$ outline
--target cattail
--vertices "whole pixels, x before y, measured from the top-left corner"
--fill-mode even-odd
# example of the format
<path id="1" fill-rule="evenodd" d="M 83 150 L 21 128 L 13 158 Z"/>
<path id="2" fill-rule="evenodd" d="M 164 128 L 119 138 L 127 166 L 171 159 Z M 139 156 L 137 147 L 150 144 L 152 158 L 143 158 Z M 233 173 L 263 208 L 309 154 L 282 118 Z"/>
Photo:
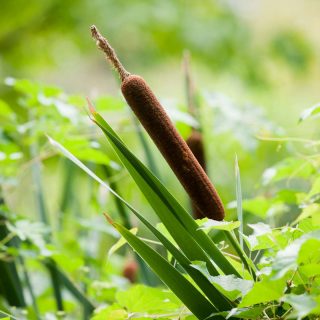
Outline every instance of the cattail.
<path id="1" fill-rule="evenodd" d="M 187 139 L 186 142 L 192 152 L 203 169 L 205 172 L 206 170 L 206 166 L 204 148 L 202 135 L 199 131 L 193 130 L 191 134 Z"/>
<path id="2" fill-rule="evenodd" d="M 212 184 L 190 149 L 187 144 L 179 134 L 168 116 L 158 100 L 142 77 L 128 73 L 121 64 L 114 51 L 105 38 L 102 37 L 95 26 L 91 27 L 92 36 L 97 40 L 97 44 L 100 49 L 104 51 L 107 57 L 119 73 L 122 82 L 121 89 L 124 96 L 127 102 L 158 148 L 166 160 L 195 205 L 200 211 L 204 215 L 216 220 L 222 220 L 224 217 L 224 209 L 221 200 Z"/>

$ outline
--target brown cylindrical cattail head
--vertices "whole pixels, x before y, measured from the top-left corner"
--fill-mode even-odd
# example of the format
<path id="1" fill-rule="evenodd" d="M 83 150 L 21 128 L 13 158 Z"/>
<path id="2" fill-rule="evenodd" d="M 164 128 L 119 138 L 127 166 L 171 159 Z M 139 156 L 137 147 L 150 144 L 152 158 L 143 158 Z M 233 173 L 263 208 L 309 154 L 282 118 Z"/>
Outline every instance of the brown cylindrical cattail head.
<path id="1" fill-rule="evenodd" d="M 206 174 L 185 142 L 177 131 L 163 108 L 147 84 L 140 76 L 130 75 L 123 80 L 121 88 L 123 95 L 141 123 L 149 134 L 168 163 L 187 192 L 195 205 L 203 215 L 216 220 L 222 220 L 224 216 L 224 210 L 220 198 Z"/>
<path id="2" fill-rule="evenodd" d="M 156 97 L 145 81 L 140 76 L 128 74 L 114 55 L 113 49 L 104 50 L 106 46 L 111 48 L 107 41 L 98 33 L 97 29 L 93 27 L 92 32 L 99 46 L 107 55 L 111 54 L 110 61 L 115 61 L 115 66 L 119 71 L 122 81 L 121 90 L 127 102 L 158 148 L 168 163 L 195 205 L 203 215 L 216 220 L 222 220 L 224 217 L 224 209 L 220 198 L 211 182 L 199 163 L 186 143 L 177 131 L 165 111 Z"/>

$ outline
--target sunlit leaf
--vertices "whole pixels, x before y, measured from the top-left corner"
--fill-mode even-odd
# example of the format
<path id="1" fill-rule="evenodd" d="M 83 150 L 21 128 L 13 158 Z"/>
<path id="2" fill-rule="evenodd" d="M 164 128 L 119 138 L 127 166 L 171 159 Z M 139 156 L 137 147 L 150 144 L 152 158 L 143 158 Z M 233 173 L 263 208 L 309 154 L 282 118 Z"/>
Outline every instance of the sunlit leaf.
<path id="1" fill-rule="evenodd" d="M 317 307 L 317 303 L 314 296 L 305 293 L 300 295 L 290 294 L 284 296 L 283 301 L 284 301 L 290 304 L 294 309 L 293 313 L 290 314 L 290 318 L 293 319 L 297 319 L 299 320 L 305 317 L 313 312 Z"/>
<path id="2" fill-rule="evenodd" d="M 295 220 L 296 221 L 292 222 L 292 225 L 294 225 L 298 223 L 302 220 L 314 215 L 318 213 L 320 213 L 320 205 L 317 203 L 313 203 L 303 208 L 302 212 L 300 214 Z"/>
<path id="3" fill-rule="evenodd" d="M 114 305 L 98 310 L 95 311 L 93 317 L 90 318 L 90 320 L 107 320 L 105 319 L 112 320 L 124 320 L 128 319 L 128 312 L 118 304 L 114 304 Z"/>
<path id="4" fill-rule="evenodd" d="M 299 122 L 305 121 L 306 119 L 319 117 L 320 109 L 320 104 L 317 104 L 309 108 L 304 110 L 301 114 L 299 118 Z"/>
<path id="5" fill-rule="evenodd" d="M 265 307 L 263 306 L 254 306 L 256 307 L 242 308 L 233 308 L 228 315 L 227 313 L 226 315 L 226 319 L 228 319 L 232 317 L 243 319 L 254 319 L 258 318 L 260 314 L 261 314 Z"/>
<path id="6" fill-rule="evenodd" d="M 287 283 L 283 280 L 275 280 L 273 281 L 267 278 L 260 282 L 256 282 L 253 287 L 243 298 L 241 302 L 238 307 L 243 308 L 241 307 L 246 307 L 251 306 L 255 304 L 268 302 L 270 301 L 279 299 L 283 294 Z"/>
<path id="7" fill-rule="evenodd" d="M 263 184 L 266 185 L 283 179 L 302 178 L 309 178 L 310 174 L 312 174 L 315 170 L 314 166 L 309 162 L 304 159 L 296 158 L 287 158 L 278 163 L 274 166 L 265 170 L 263 174 Z"/>
<path id="8" fill-rule="evenodd" d="M 265 218 L 268 210 L 270 206 L 270 200 L 267 199 L 262 197 L 258 197 L 251 199 L 247 199 L 243 200 L 243 210 L 248 211 L 253 214 L 262 218 Z"/>
<path id="9" fill-rule="evenodd" d="M 302 265 L 315 263 L 320 263 L 320 238 L 318 239 L 314 239 L 312 238 L 307 240 L 301 245 L 297 259 L 297 263 Z"/>
<path id="10" fill-rule="evenodd" d="M 298 258 L 300 250 L 303 244 L 310 239 L 320 240 L 320 231 L 318 230 L 305 234 L 291 243 L 283 250 L 278 251 L 273 264 L 272 268 L 274 272 L 273 278 L 278 279 L 284 276 L 289 270 L 295 270 L 298 266 Z"/>
<path id="11" fill-rule="evenodd" d="M 176 297 L 172 292 L 159 288 L 153 288 L 142 285 L 136 285 L 125 291 L 119 291 L 116 295 L 117 302 L 127 310 L 131 312 L 144 312 L 148 313 L 167 312 L 173 312 L 177 310 L 182 307 L 182 303 Z"/>
<path id="12" fill-rule="evenodd" d="M 240 297 L 244 296 L 251 289 L 253 285 L 253 281 L 246 280 L 238 278 L 233 275 L 229 275 L 225 276 L 221 275 L 221 276 L 210 277 L 210 281 L 225 295 L 231 300 L 233 301 Z"/>
<path id="13" fill-rule="evenodd" d="M 213 220 L 209 219 L 202 224 L 200 224 L 199 229 L 206 230 L 204 231 L 208 232 L 213 229 L 220 230 L 230 231 L 235 229 L 239 227 L 240 225 L 240 221 L 221 221 Z"/>

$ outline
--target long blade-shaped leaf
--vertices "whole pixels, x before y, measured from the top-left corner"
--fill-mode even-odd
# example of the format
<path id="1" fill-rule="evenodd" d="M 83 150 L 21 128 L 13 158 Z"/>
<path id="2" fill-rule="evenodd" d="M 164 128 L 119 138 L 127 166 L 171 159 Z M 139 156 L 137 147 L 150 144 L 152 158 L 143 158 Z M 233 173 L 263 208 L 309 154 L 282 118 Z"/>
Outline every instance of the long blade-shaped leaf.
<path id="1" fill-rule="evenodd" d="M 95 308 L 91 301 L 82 293 L 80 289 L 78 289 L 75 285 L 58 267 L 53 259 L 49 258 L 48 258 L 42 262 L 44 263 L 44 264 L 49 270 L 54 271 L 55 275 L 59 278 L 61 284 L 63 284 L 68 291 L 90 312 L 92 312 Z"/>
<path id="2" fill-rule="evenodd" d="M 169 263 L 159 254 L 134 235 L 128 230 L 119 224 L 113 223 L 114 226 L 119 232 L 128 242 L 132 247 L 147 263 L 161 279 L 177 296 L 190 310 L 195 315 L 200 319 L 208 319 L 213 313 L 217 311 L 215 307 L 183 276 Z M 210 318 L 214 320 L 214 317 Z"/>
<path id="3" fill-rule="evenodd" d="M 217 274 L 217 270 L 203 255 L 201 247 L 204 249 L 225 274 L 234 274 L 241 277 L 237 271 L 215 245 L 211 239 L 201 230 L 198 230 L 198 226 L 193 219 L 162 184 L 128 149 L 112 129 L 98 113 L 93 113 L 94 120 L 103 131 L 119 157 L 128 170 L 135 181 L 148 200 L 155 211 L 168 230 L 174 237 L 179 246 L 183 250 L 190 260 L 202 260 L 207 262 L 209 271 L 213 274 Z M 189 242 L 192 241 L 193 245 Z"/>
<path id="4" fill-rule="evenodd" d="M 235 166 L 236 186 L 236 191 L 237 209 L 237 213 L 238 219 L 240 222 L 239 232 L 239 236 L 240 246 L 243 251 L 243 219 L 242 202 L 242 198 L 241 181 L 240 172 L 237 155 L 235 158 Z"/>
<path id="5" fill-rule="evenodd" d="M 78 159 L 60 144 L 51 138 L 49 136 L 49 140 L 53 146 L 63 153 L 66 157 L 77 165 L 102 186 L 110 192 L 130 210 L 158 239 L 164 246 L 175 258 L 186 271 L 199 287 L 206 295 L 213 304 L 220 310 L 226 310 L 230 309 L 230 303 L 208 280 L 201 272 L 191 267 L 192 262 L 173 245 L 165 236 L 150 223 L 135 209 L 118 194 L 97 176 L 87 167 Z"/>
<path id="6" fill-rule="evenodd" d="M 19 307 L 24 307 L 26 306 L 23 289 L 23 284 L 19 276 L 15 259 L 8 259 L 8 261 L 0 260 L 0 294 L 3 295 L 8 302 L 9 305 Z M 6 216 L 0 212 L 0 241 L 6 239 L 11 234 L 7 227 L 5 223 L 7 220 Z M 11 246 L 15 246 L 12 238 L 11 240 L 6 243 L 6 245 Z"/>

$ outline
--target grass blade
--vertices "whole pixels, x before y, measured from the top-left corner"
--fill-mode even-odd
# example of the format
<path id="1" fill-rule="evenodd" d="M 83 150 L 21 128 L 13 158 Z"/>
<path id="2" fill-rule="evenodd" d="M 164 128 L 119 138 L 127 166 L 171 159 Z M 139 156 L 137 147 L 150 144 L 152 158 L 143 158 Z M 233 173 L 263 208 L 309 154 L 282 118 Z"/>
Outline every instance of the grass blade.
<path id="1" fill-rule="evenodd" d="M 32 303 L 32 307 L 35 314 L 36 319 L 38 320 L 42 319 L 41 318 L 37 302 L 32 285 L 30 279 L 28 271 L 25 264 L 24 258 L 21 256 L 19 256 L 19 260 L 21 267 L 22 265 L 22 270 L 24 275 L 24 279 L 29 292 Z"/>
<path id="2" fill-rule="evenodd" d="M 116 198 L 115 199 L 115 204 L 123 225 L 128 229 L 130 229 L 132 228 L 129 216 L 123 203 L 120 199 Z M 112 177 L 112 170 L 109 166 L 105 165 L 103 167 L 105 173 L 108 180 Z M 110 184 L 110 188 L 114 190 L 117 194 L 119 194 L 118 187 L 116 183 L 117 182 L 111 181 L 108 183 Z"/>
<path id="3" fill-rule="evenodd" d="M 219 292 L 201 272 L 195 268 L 191 267 L 192 262 L 180 251 L 157 229 L 144 218 L 136 212 L 136 215 L 140 220 L 158 239 L 184 269 L 195 282 L 216 308 L 221 311 L 225 310 L 229 310 L 232 306 L 231 302 Z"/>
<path id="4" fill-rule="evenodd" d="M 75 173 L 75 168 L 73 164 L 69 161 L 67 160 L 63 162 L 64 172 L 64 179 L 62 188 L 61 197 L 59 208 L 59 229 L 60 231 L 63 226 L 63 221 L 67 213 L 68 209 L 70 209 L 74 195 L 73 188 L 73 184 Z"/>
<path id="5" fill-rule="evenodd" d="M 59 274 L 58 274 L 55 266 L 51 264 L 46 264 L 47 268 L 50 275 L 51 281 L 53 287 L 53 291 L 56 303 L 57 310 L 59 311 L 63 311 L 64 309 L 62 293 Z"/>
<path id="6" fill-rule="evenodd" d="M 213 275 L 218 275 L 219 273 L 208 257 L 203 251 L 199 245 L 189 233 L 184 228 L 178 220 L 153 190 L 143 181 L 145 180 L 135 173 L 135 171 L 131 171 L 144 190 L 148 190 L 149 192 L 147 196 L 151 202 L 154 209 L 158 214 L 161 219 L 171 233 L 175 235 L 175 239 L 190 260 L 199 260 L 207 262 L 209 271 L 210 270 Z M 49 137 L 51 143 L 89 175 L 105 187 L 114 195 L 120 199 L 131 209 L 132 207 L 112 189 L 79 160 L 61 145 Z M 130 165 L 130 163 L 123 158 L 124 163 L 134 170 Z"/>
<path id="7" fill-rule="evenodd" d="M 82 293 L 80 289 L 78 289 L 75 285 L 59 268 L 56 264 L 54 260 L 53 260 L 49 258 L 44 261 L 44 265 L 51 271 L 49 272 L 54 272 L 55 276 L 59 279 L 59 283 L 63 284 L 66 289 L 88 310 L 92 312 L 95 308 L 91 301 Z"/>
<path id="8" fill-rule="evenodd" d="M 216 305 L 219 310 L 228 310 L 230 306 L 230 302 L 208 281 L 208 279 L 203 276 L 201 272 L 191 267 L 192 262 L 171 243 L 165 236 L 150 223 L 135 209 L 118 194 L 96 175 L 78 159 L 60 144 L 54 140 L 52 138 L 48 137 L 51 144 L 56 148 L 62 152 L 65 156 L 76 164 L 90 176 L 111 193 L 133 213 L 158 239 L 175 258 L 198 285 L 201 289 L 207 296 L 212 303 Z"/>
<path id="9" fill-rule="evenodd" d="M 112 129 L 98 113 L 93 113 L 94 120 L 103 131 L 119 157 L 128 170 L 139 187 L 157 214 L 168 230 L 175 238 L 178 244 L 181 248 L 191 260 L 201 260 L 205 259 L 198 249 L 203 248 L 210 257 L 223 272 L 227 274 L 233 274 L 242 277 L 219 250 L 213 242 L 202 230 L 198 230 L 198 225 L 193 219 L 156 177 L 131 153 Z M 218 274 L 216 269 L 212 264 L 210 260 L 207 267 L 212 274 Z M 181 229 L 179 233 L 177 229 Z M 192 241 L 193 245 L 189 241 Z M 191 254 L 197 254 L 194 256 Z"/>
<path id="10" fill-rule="evenodd" d="M 189 309 L 196 316 L 200 319 L 208 319 L 213 313 L 217 311 L 215 307 L 186 279 L 169 263 L 164 258 L 124 227 L 116 223 L 112 223 L 119 232 L 127 241 L 132 247 L 148 264 L 160 278 L 177 296 Z"/>
<path id="11" fill-rule="evenodd" d="M 239 232 L 239 236 L 240 246 L 243 251 L 243 215 L 242 202 L 242 198 L 241 181 L 240 172 L 237 155 L 235 157 L 235 166 L 236 186 L 236 191 L 237 209 L 237 213 L 238 219 L 240 222 Z"/>

